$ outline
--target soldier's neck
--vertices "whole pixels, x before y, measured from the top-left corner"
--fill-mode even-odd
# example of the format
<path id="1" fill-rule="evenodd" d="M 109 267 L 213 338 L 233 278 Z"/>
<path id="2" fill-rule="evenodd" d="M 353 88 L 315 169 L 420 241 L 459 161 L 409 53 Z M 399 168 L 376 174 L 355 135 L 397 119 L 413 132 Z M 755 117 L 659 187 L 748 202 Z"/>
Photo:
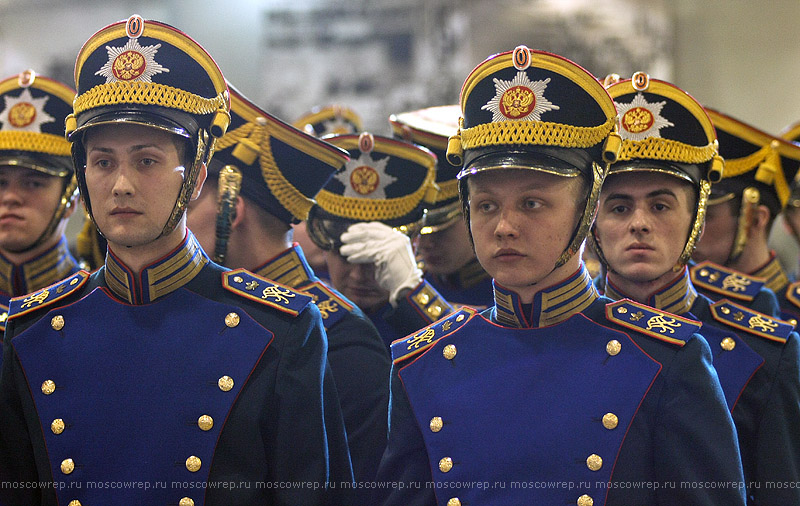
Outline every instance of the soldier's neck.
<path id="1" fill-rule="evenodd" d="M 42 242 L 34 248 L 21 252 L 6 251 L 6 249 L 0 248 L 0 253 L 9 261 L 13 264 L 19 266 L 37 257 L 56 246 L 63 237 L 63 227 L 59 227 L 48 240 Z"/>
<path id="2" fill-rule="evenodd" d="M 739 257 L 735 260 L 727 264 L 727 266 L 740 272 L 750 274 L 761 268 L 770 261 L 771 257 L 770 250 L 766 239 L 760 240 L 757 238 L 751 238 L 746 244 L 744 249 Z"/>
<path id="3" fill-rule="evenodd" d="M 252 227 L 246 230 L 236 229 L 231 236 L 224 266 L 231 268 L 244 268 L 252 271 L 261 266 L 282 253 L 292 246 L 292 229 L 288 225 L 279 227 Z"/>
<path id="4" fill-rule="evenodd" d="M 181 245 L 186 236 L 186 230 L 185 221 L 181 221 L 171 233 L 165 236 L 161 236 L 156 239 L 140 245 L 127 245 L 123 243 L 118 243 L 108 239 L 108 247 L 114 254 L 119 261 L 125 265 L 129 270 L 135 274 L 140 273 L 144 267 L 150 265 L 171 252 Z"/>
<path id="5" fill-rule="evenodd" d="M 651 297 L 657 292 L 667 285 L 675 281 L 675 279 L 683 275 L 683 270 L 677 272 L 671 269 L 655 279 L 649 280 L 641 280 L 625 278 L 615 271 L 609 271 L 606 278 L 627 297 L 639 303 L 648 304 Z"/>

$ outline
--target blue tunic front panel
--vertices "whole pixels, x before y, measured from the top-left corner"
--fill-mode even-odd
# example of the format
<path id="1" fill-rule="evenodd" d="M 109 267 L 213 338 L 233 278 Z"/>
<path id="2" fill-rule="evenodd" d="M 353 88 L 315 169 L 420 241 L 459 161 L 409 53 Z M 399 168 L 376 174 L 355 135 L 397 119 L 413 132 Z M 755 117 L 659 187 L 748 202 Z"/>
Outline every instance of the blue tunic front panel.
<path id="1" fill-rule="evenodd" d="M 74 498 L 75 488 L 82 488 L 81 501 L 85 504 L 168 504 L 183 492 L 173 490 L 173 482 L 195 483 L 200 490 L 207 482 L 217 440 L 234 403 L 273 336 L 236 307 L 212 301 L 182 289 L 145 306 L 121 304 L 99 288 L 76 303 L 51 311 L 12 343 L 28 381 L 40 419 L 54 478 L 68 489 L 58 493 L 65 504 Z M 114 489 L 103 485 L 117 482 L 142 483 L 146 488 Z M 215 420 L 210 430 L 201 429 L 197 421 L 204 416 Z M 239 314 L 239 322 L 233 329 L 225 325 L 226 315 Z M 50 322 L 56 315 L 64 319 L 64 327 L 55 331 Z M 40 386 L 47 381 L 55 383 L 55 390 L 47 395 Z M 60 432 L 49 425 L 54 420 L 62 420 L 66 427 Z M 67 474 L 62 462 L 72 458 L 75 468 Z M 219 327 L 210 333 L 209 320 L 196 317 L 198 311 Z M 137 432 L 135 440 L 130 437 L 133 426 Z M 132 444 L 136 440 L 146 440 L 149 444 Z M 159 489 L 157 483 L 167 484 Z"/>
<path id="2" fill-rule="evenodd" d="M 570 504 L 586 493 L 601 503 L 607 489 L 597 489 L 596 483 L 608 483 L 621 444 L 641 402 L 661 367 L 637 347 L 626 334 L 595 324 L 579 313 L 558 326 L 534 329 L 519 329 L 500 327 L 479 316 L 474 317 L 454 334 L 440 339 L 419 358 L 399 371 L 419 427 L 427 427 L 436 416 L 442 419 L 441 430 L 422 430 L 439 502 L 445 505 L 454 493 L 463 504 L 501 505 L 518 504 Z M 606 345 L 615 339 L 621 343 L 621 353 L 608 356 Z M 609 429 L 604 425 L 603 417 L 612 413 L 616 420 Z M 456 355 L 448 359 L 444 350 L 448 346 L 456 346 Z M 452 458 L 452 469 L 440 466 L 443 458 Z M 466 487 L 467 482 L 489 483 L 489 487 Z M 542 484 L 571 482 L 569 487 Z M 470 399 L 485 399 L 491 402 L 470 402 Z M 604 385 L 598 390 L 590 385 Z"/>

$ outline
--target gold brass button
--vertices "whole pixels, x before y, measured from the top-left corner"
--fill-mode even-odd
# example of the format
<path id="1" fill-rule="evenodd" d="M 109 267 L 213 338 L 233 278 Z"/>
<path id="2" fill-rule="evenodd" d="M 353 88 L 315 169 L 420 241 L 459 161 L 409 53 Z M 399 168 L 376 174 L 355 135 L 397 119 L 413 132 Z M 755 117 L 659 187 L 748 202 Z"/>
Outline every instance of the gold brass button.
<path id="1" fill-rule="evenodd" d="M 442 313 L 443 312 L 443 308 L 439 305 L 435 305 L 427 309 L 427 312 L 433 316 L 434 318 L 438 318 Z"/>
<path id="2" fill-rule="evenodd" d="M 227 392 L 231 390 L 234 386 L 234 382 L 232 378 L 226 375 L 218 379 L 218 385 L 221 391 Z"/>
<path id="3" fill-rule="evenodd" d="M 453 462 L 451 458 L 449 457 L 444 457 L 446 458 L 442 458 L 439 462 L 439 468 L 443 473 L 447 473 L 451 470 L 453 466 Z"/>
<path id="4" fill-rule="evenodd" d="M 42 383 L 41 387 L 41 391 L 46 395 L 50 395 L 51 394 L 55 391 L 56 387 L 55 382 L 51 380 L 47 380 Z"/>
<path id="5" fill-rule="evenodd" d="M 187 469 L 191 472 L 196 472 L 200 469 L 202 464 L 200 459 L 195 456 L 191 456 L 187 458 L 185 464 Z"/>
<path id="6" fill-rule="evenodd" d="M 460 314 L 456 319 L 456 322 L 460 322 L 464 320 L 465 319 L 465 315 L 464 314 Z"/>
<path id="7" fill-rule="evenodd" d="M 612 340 L 607 343 L 606 349 L 607 353 L 611 356 L 614 356 L 618 354 L 621 350 L 621 343 L 616 340 Z"/>
<path id="8" fill-rule="evenodd" d="M 65 321 L 62 315 L 55 315 L 51 320 L 51 326 L 54 330 L 58 331 L 64 328 Z"/>
<path id="9" fill-rule="evenodd" d="M 420 293 L 416 298 L 419 303 L 423 305 L 427 304 L 430 300 L 430 296 L 429 295 L 425 293 Z"/>
<path id="10" fill-rule="evenodd" d="M 736 345 L 736 343 L 734 339 L 730 337 L 726 337 L 721 341 L 720 345 L 722 349 L 726 351 L 730 351 L 734 349 Z"/>
<path id="11" fill-rule="evenodd" d="M 615 414 L 611 413 L 606 413 L 603 417 L 602 422 L 604 427 L 609 430 L 614 429 L 618 426 L 618 418 Z"/>
<path id="12" fill-rule="evenodd" d="M 240 322 L 240 317 L 237 313 L 233 312 L 230 313 L 225 316 L 225 323 L 227 327 L 232 328 L 237 326 Z"/>
<path id="13" fill-rule="evenodd" d="M 447 345 L 443 348 L 443 356 L 448 360 L 452 360 L 456 355 L 457 354 L 457 350 L 455 346 L 451 344 Z"/>
<path id="14" fill-rule="evenodd" d="M 448 506 L 461 506 L 461 501 L 457 498 L 452 498 L 448 500 L 447 505 Z"/>
<path id="15" fill-rule="evenodd" d="M 194 502 L 191 498 L 187 497 L 185 497 L 180 500 L 179 505 L 180 506 L 194 506 Z"/>
<path id="16" fill-rule="evenodd" d="M 62 433 L 63 432 L 65 428 L 65 424 L 63 420 L 64 419 L 57 418 L 52 421 L 51 426 L 51 430 L 54 434 L 58 435 Z"/>
<path id="17" fill-rule="evenodd" d="M 233 278 L 234 282 L 238 283 L 242 283 L 243 282 L 243 278 L 239 276 L 236 276 Z"/>
<path id="18" fill-rule="evenodd" d="M 797 321 L 796 319 L 789 319 L 788 322 L 791 325 L 796 327 L 798 322 Z"/>
<path id="19" fill-rule="evenodd" d="M 592 454 L 587 458 L 586 462 L 589 469 L 593 471 L 599 471 L 602 467 L 602 458 L 596 454 Z"/>
<path id="20" fill-rule="evenodd" d="M 435 433 L 438 432 L 442 429 L 443 425 L 443 421 L 441 417 L 433 417 L 430 421 L 430 430 Z"/>
<path id="21" fill-rule="evenodd" d="M 198 418 L 198 426 L 201 430 L 206 431 L 210 430 L 213 426 L 213 418 L 208 415 L 203 415 Z"/>
<path id="22" fill-rule="evenodd" d="M 589 495 L 583 494 L 585 495 L 580 496 L 577 501 L 577 506 L 593 506 L 593 500 Z"/>
<path id="23" fill-rule="evenodd" d="M 78 500 L 73 500 L 68 503 L 68 506 L 82 506 L 80 501 Z"/>
<path id="24" fill-rule="evenodd" d="M 69 458 L 62 461 L 60 466 L 62 473 L 67 475 L 71 474 L 74 470 L 75 467 L 73 459 Z"/>

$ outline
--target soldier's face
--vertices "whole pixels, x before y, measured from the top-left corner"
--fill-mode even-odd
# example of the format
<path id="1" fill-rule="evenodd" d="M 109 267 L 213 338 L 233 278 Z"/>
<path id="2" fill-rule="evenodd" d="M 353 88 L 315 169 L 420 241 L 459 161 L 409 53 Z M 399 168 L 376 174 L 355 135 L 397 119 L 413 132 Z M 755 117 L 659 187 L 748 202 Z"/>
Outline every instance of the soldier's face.
<path id="1" fill-rule="evenodd" d="M 442 230 L 429 234 L 420 235 L 417 244 L 417 253 L 425 265 L 426 272 L 437 275 L 445 275 L 455 272 L 472 260 L 475 256 L 469 237 L 469 233 L 463 220 L 459 218 L 457 222 Z"/>
<path id="2" fill-rule="evenodd" d="M 332 285 L 366 313 L 373 313 L 389 302 L 389 292 L 380 287 L 375 277 L 375 269 L 373 264 L 352 264 L 337 252 L 329 251 L 326 256 L 327 265 Z"/>
<path id="3" fill-rule="evenodd" d="M 468 177 L 470 224 L 477 257 L 484 268 L 499 284 L 518 293 L 525 303 L 530 302 L 535 292 L 561 280 L 572 273 L 563 270 L 575 270 L 579 264 L 577 257 L 557 271 L 553 270 L 557 260 L 568 245 L 584 204 L 580 180 L 529 170 L 488 170 Z"/>
<path id="4" fill-rule="evenodd" d="M 183 181 L 185 171 L 174 135 L 157 129 L 131 124 L 95 126 L 87 131 L 85 143 L 87 159 L 85 178 L 95 222 L 112 247 L 139 247 L 152 243 L 158 238 L 170 215 Z M 183 229 L 175 228 L 181 236 L 179 240 L 183 239 Z"/>
<path id="5" fill-rule="evenodd" d="M 704 232 L 698 243 L 692 259 L 699 262 L 708 260 L 721 265 L 725 265 L 731 252 L 737 231 L 738 219 L 735 202 L 731 200 L 719 204 L 708 206 L 706 212 Z"/>
<path id="6" fill-rule="evenodd" d="M 29 248 L 44 232 L 59 205 L 64 186 L 63 179 L 33 170 L 16 166 L 0 166 L 0 248 L 4 253 L 20 251 Z"/>
<path id="7" fill-rule="evenodd" d="M 610 279 L 617 281 L 617 276 L 628 282 L 636 283 L 669 282 L 662 277 L 675 278 L 673 270 L 685 246 L 694 214 L 693 185 L 667 174 L 637 172 L 611 175 L 605 181 L 602 189 L 598 214 L 595 224 L 596 238 L 609 265 Z"/>

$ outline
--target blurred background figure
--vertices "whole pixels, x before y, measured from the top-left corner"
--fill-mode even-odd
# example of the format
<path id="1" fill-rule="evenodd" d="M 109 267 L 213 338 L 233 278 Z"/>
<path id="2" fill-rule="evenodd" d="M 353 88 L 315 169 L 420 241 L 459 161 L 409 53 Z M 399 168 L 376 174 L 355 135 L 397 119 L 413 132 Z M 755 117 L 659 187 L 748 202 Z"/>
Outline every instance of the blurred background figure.
<path id="1" fill-rule="evenodd" d="M 46 287 L 78 271 L 78 263 L 69 250 L 65 232 L 67 221 L 74 211 L 77 198 L 77 187 L 70 151 L 70 144 L 65 138 L 65 119 L 72 111 L 73 89 L 61 83 L 36 74 L 32 69 L 0 81 L 0 330 L 4 330 L 8 311 L 9 299 Z"/>
<path id="2" fill-rule="evenodd" d="M 389 119 L 395 137 L 426 147 L 437 155 L 436 183 L 439 188 L 435 202 L 427 208 L 416 244 L 416 254 L 425 278 L 453 307 L 469 305 L 478 309 L 484 309 L 493 302 L 493 290 L 491 278 L 477 260 L 458 198 L 458 183 L 456 176 L 460 170 L 459 166 L 452 165 L 446 158 L 448 138 L 457 133 L 461 111 L 459 105 L 446 105 L 392 115 Z"/>
<path id="3" fill-rule="evenodd" d="M 304 114 L 294 121 L 293 126 L 302 130 L 308 134 L 317 137 L 334 134 L 353 134 L 362 131 L 363 125 L 360 116 L 351 108 L 336 104 L 319 106 Z M 327 271 L 326 252 L 320 248 L 309 238 L 305 220 L 293 225 L 294 231 L 294 239 L 302 248 L 308 263 L 314 270 L 315 274 L 322 279 L 329 280 L 329 276 Z"/>
<path id="4" fill-rule="evenodd" d="M 760 283 L 775 293 L 782 319 L 796 321 L 800 315 L 800 308 L 787 298 L 787 289 L 791 279 L 768 242 L 773 223 L 789 202 L 790 186 L 800 167 L 800 146 L 786 141 L 713 109 L 706 108 L 718 134 L 720 155 L 725 159 L 723 179 L 712 187 L 704 233 L 692 258 L 700 263 L 692 268 L 692 279 L 699 288 L 716 300 L 721 296 L 747 299 Z M 773 314 L 768 308 L 752 307 L 761 313 Z M 735 276 L 743 280 L 733 283 Z"/>
<path id="5" fill-rule="evenodd" d="M 326 137 L 327 141 L 348 151 L 351 158 L 344 171 L 335 175 L 317 197 L 317 204 L 308 218 L 308 233 L 316 244 L 327 251 L 327 263 L 333 285 L 367 314 L 378 329 L 388 349 L 392 341 L 405 336 L 449 313 L 452 309 L 430 284 L 424 280 L 413 253 L 411 240 L 420 229 L 425 209 L 436 197 L 435 172 L 436 157 L 428 149 L 363 131 L 360 135 L 341 135 Z"/>

